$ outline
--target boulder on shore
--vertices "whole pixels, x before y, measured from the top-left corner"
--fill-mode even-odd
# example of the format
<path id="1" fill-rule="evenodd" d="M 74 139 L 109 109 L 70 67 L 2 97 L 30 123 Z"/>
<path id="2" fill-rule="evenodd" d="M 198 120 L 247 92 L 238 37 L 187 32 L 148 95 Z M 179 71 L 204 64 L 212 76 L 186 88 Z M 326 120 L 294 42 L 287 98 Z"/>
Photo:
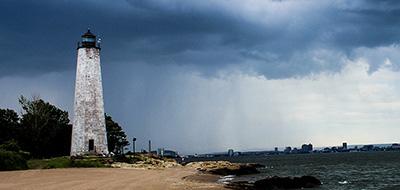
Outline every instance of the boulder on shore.
<path id="1" fill-rule="evenodd" d="M 219 175 L 241 175 L 256 174 L 260 172 L 256 169 L 259 167 L 262 167 L 262 165 L 256 164 L 252 164 L 248 163 L 248 164 L 233 163 L 226 161 L 206 161 L 202 162 L 194 162 L 186 164 L 186 167 L 191 167 L 195 168 L 200 171 L 212 174 Z"/>

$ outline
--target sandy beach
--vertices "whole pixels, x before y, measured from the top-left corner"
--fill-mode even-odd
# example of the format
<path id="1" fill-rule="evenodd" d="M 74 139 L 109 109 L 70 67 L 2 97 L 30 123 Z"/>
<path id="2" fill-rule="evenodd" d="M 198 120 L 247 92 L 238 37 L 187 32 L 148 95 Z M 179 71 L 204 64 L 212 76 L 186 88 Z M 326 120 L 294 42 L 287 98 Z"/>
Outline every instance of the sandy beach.
<path id="1" fill-rule="evenodd" d="M 111 168 L 79 168 L 57 169 L 34 170 L 14 171 L 0 172 L 0 189 L 14 190 L 41 189 L 47 190 L 54 189 L 75 189 L 79 190 L 92 189 L 135 189 L 148 190 L 191 189 L 204 189 L 219 190 L 226 189 L 221 185 L 214 182 L 219 176 L 205 175 L 199 175 L 195 169 L 182 167 L 155 170 L 135 169 Z"/>

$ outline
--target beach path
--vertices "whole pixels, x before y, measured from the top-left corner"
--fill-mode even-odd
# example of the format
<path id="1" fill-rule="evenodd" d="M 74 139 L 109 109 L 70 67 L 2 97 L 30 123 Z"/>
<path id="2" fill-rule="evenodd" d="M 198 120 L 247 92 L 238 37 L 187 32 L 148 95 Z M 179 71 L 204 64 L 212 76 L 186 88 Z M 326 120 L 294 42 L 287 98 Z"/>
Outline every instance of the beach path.
<path id="1" fill-rule="evenodd" d="M 0 172 L 0 188 L 1 190 L 5 189 L 10 190 L 16 189 L 20 190 L 41 189 L 45 190 L 56 189 L 77 189 L 81 190 L 98 189 L 130 189 L 151 190 L 190 189 L 200 190 L 204 189 L 220 190 L 224 189 L 222 185 L 212 182 L 182 180 L 182 178 L 197 173 L 193 169 L 181 167 L 176 168 L 172 168 L 159 170 L 129 169 L 115 168 L 77 168 L 57 169 L 35 170 L 12 171 Z"/>

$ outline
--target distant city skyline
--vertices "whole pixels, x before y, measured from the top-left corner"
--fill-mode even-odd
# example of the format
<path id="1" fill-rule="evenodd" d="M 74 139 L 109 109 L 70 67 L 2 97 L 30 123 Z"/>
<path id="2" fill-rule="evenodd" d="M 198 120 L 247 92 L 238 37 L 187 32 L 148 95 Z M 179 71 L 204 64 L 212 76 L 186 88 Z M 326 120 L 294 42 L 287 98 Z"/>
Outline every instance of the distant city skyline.
<path id="1" fill-rule="evenodd" d="M 184 153 L 203 153 L 229 150 L 267 149 L 311 143 L 316 147 L 339 145 L 344 141 L 353 144 L 399 143 L 400 126 L 400 21 L 399 16 L 400 2 L 388 0 L 379 1 L 363 0 L 346 1 L 340 0 L 319 1 L 315 0 L 272 0 L 228 1 L 208 0 L 196 1 L 174 0 L 158 0 L 74 1 L 20 1 L 4 0 L 0 5 L 0 107 L 20 110 L 17 98 L 21 95 L 27 96 L 36 95 L 67 111 L 72 121 L 76 55 L 76 45 L 82 32 L 89 28 L 102 39 L 102 65 L 105 112 L 123 127 L 130 139 L 137 137 L 136 150 L 147 149 L 149 139 L 154 148 L 164 148 Z"/>

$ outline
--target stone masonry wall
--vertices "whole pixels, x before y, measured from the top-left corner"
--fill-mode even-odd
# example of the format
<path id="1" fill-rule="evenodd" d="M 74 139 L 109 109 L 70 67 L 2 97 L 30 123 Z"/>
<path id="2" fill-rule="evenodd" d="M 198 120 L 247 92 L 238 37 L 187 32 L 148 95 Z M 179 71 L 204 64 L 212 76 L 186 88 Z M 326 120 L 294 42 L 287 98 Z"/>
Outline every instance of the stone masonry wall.
<path id="1" fill-rule="evenodd" d="M 71 156 L 89 153 L 89 140 L 94 139 L 94 153 L 99 154 L 103 153 L 107 155 L 108 151 L 106 132 L 104 110 L 103 94 L 100 61 L 100 50 L 95 48 L 79 48 L 78 51 L 76 76 L 75 91 L 74 113 L 71 146 Z"/>

